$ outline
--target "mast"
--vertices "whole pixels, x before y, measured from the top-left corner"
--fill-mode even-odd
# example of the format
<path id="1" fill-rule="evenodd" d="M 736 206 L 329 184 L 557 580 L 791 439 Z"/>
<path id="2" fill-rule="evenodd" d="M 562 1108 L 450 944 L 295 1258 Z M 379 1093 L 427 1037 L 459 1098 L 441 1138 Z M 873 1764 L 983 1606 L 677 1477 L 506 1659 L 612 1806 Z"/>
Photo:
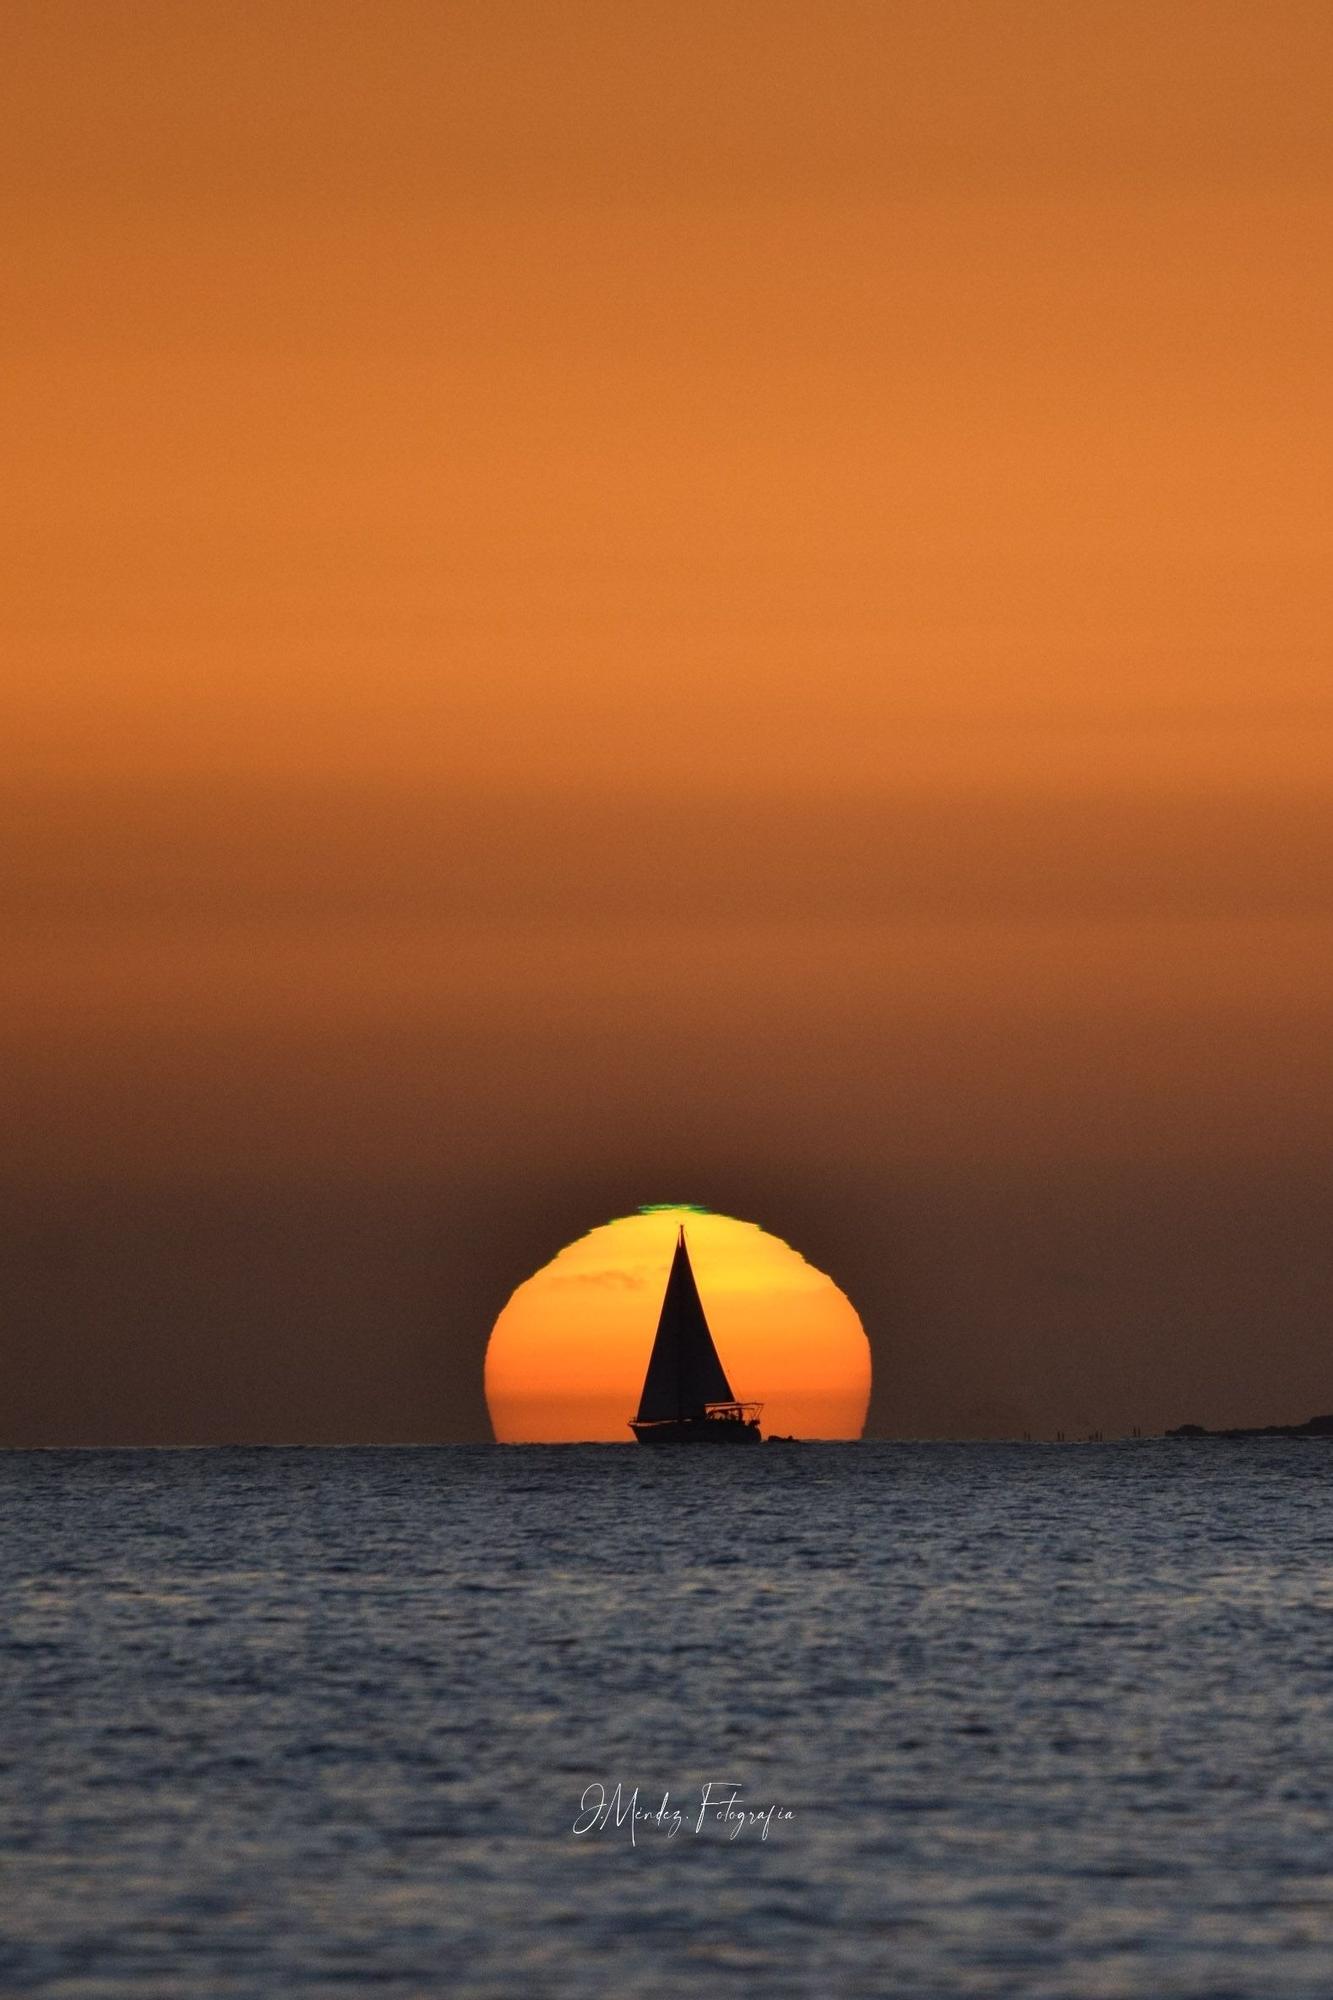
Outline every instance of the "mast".
<path id="1" fill-rule="evenodd" d="M 647 1423 L 679 1420 L 701 1415 L 707 1403 L 731 1403 L 735 1400 L 708 1325 L 689 1258 L 682 1223 L 669 1275 L 636 1422 Z"/>

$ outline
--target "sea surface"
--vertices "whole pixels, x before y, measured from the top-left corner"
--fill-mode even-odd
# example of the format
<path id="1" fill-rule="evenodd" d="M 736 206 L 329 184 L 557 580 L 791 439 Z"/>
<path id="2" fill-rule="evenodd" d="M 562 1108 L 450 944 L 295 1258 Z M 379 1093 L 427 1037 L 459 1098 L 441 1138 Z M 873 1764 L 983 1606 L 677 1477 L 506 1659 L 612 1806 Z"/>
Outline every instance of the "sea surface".
<path id="1" fill-rule="evenodd" d="M 1330 2000 L 1333 1974 L 1333 1440 L 1042 1445 L 862 1444 L 705 1451 L 606 1446 L 0 1453 L 0 1993 L 105 1996 L 549 1996 L 1115 1996 Z M 717 1819 L 731 1789 L 765 1819 Z"/>

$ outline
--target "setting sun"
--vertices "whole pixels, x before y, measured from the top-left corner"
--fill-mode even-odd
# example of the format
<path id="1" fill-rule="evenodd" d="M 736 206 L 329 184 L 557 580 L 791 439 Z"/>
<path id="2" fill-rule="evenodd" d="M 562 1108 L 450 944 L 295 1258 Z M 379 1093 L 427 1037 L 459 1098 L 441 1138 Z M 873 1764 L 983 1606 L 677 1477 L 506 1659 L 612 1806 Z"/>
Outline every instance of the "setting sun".
<path id="1" fill-rule="evenodd" d="M 485 1363 L 486 1396 L 496 1439 L 501 1442 L 631 1441 L 628 1425 L 640 1393 L 679 1227 L 686 1227 L 690 1256 L 719 1354 L 737 1398 L 763 1403 L 763 1433 L 827 1439 L 858 1438 L 864 1425 L 871 1375 L 868 1341 L 856 1311 L 834 1282 L 787 1244 L 756 1225 L 684 1205 L 653 1207 L 594 1229 L 568 1246 L 514 1292 L 492 1330 Z"/>

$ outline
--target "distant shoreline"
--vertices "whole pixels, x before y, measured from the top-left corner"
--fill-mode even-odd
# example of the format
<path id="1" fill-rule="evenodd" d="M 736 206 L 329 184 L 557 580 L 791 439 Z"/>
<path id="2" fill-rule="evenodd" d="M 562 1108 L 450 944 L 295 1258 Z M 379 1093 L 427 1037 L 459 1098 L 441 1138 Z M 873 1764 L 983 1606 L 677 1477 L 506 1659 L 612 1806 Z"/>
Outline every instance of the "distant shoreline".
<path id="1" fill-rule="evenodd" d="M 1312 1417 L 1299 1424 L 1273 1425 L 1258 1427 L 1242 1427 L 1213 1430 L 1194 1424 L 1185 1424 L 1166 1431 L 1163 1436 L 1174 1439 L 1193 1438 L 1246 1439 L 1269 1437 L 1333 1437 L 1333 1414 Z"/>

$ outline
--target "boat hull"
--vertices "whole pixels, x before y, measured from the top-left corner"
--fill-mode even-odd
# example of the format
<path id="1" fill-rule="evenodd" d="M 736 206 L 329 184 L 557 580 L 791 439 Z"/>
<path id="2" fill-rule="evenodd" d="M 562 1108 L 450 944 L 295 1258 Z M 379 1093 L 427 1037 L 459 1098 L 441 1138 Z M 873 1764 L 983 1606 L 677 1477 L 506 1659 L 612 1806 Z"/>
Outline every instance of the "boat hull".
<path id="1" fill-rule="evenodd" d="M 758 1421 L 732 1418 L 700 1417 L 687 1419 L 647 1423 L 631 1422 L 630 1427 L 639 1442 L 652 1445 L 673 1444 L 733 1445 L 754 1444 L 761 1442 Z"/>

